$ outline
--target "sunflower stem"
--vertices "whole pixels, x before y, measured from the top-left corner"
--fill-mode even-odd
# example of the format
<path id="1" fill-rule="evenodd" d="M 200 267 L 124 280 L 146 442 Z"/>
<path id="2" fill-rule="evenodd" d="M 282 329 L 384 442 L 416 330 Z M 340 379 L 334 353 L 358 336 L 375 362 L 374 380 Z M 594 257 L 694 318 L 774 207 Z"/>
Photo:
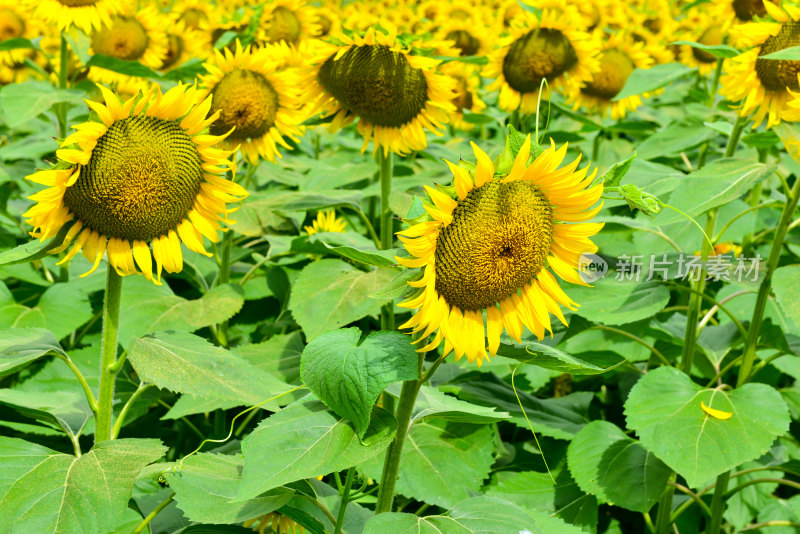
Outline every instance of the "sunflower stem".
<path id="1" fill-rule="evenodd" d="M 656 534 L 668 534 L 670 525 L 671 525 L 672 507 L 672 503 L 675 490 L 675 486 L 668 483 L 665 489 L 658 507 L 656 521 L 655 530 Z M 674 470 L 668 480 L 674 483 L 676 478 L 676 474 Z"/>
<path id="2" fill-rule="evenodd" d="M 118 371 L 115 366 L 117 359 L 117 347 L 120 305 L 122 286 L 122 278 L 110 264 L 107 269 L 107 275 L 105 297 L 103 311 L 103 319 L 98 406 L 96 414 L 95 444 L 111 439 L 111 431 L 112 409 L 115 381 Z"/>
<path id="3" fill-rule="evenodd" d="M 346 508 L 349 502 L 350 492 L 355 476 L 355 467 L 350 467 L 348 470 L 344 487 L 340 493 L 340 502 L 333 534 L 340 534 L 342 530 Z"/>
<path id="4" fill-rule="evenodd" d="M 711 504 L 711 517 L 708 526 L 705 531 L 705 534 L 716 534 L 719 532 L 723 517 L 726 499 L 724 497 L 727 490 L 730 477 L 730 470 L 719 475 L 716 480 L 715 488 Z"/>
<path id="5" fill-rule="evenodd" d="M 800 199 L 800 178 L 797 178 L 789 194 L 776 231 L 766 265 L 766 273 L 759 287 L 755 306 L 749 327 L 747 339 L 743 353 L 743 357 L 737 381 L 737 387 L 742 386 L 749 378 L 753 368 L 757 344 L 764 311 L 771 289 L 771 280 L 778 263 L 786 235 L 794 213 Z"/>
<path id="6" fill-rule="evenodd" d="M 421 380 L 412 380 L 403 383 L 396 412 L 397 428 L 396 434 L 386 453 L 380 483 L 375 512 L 375 515 L 391 511 L 394 497 L 394 491 L 398 474 L 401 456 L 412 413 L 421 384 Z"/>
<path id="7" fill-rule="evenodd" d="M 389 205 L 389 199 L 391 192 L 391 184 L 393 173 L 393 154 L 390 152 L 386 153 L 381 147 L 379 154 L 381 195 L 380 202 L 380 227 L 381 249 L 386 250 L 392 248 L 393 224 L 392 212 Z M 391 303 L 382 307 L 381 314 L 381 330 L 394 330 L 394 313 L 393 304 Z"/>

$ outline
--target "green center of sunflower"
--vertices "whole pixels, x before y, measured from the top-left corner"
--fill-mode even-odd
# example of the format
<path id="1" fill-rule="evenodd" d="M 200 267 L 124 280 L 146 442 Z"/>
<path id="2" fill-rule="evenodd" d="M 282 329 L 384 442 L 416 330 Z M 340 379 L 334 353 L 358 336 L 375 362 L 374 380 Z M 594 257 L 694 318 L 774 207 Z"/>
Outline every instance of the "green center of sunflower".
<path id="1" fill-rule="evenodd" d="M 210 132 L 214 135 L 221 135 L 236 127 L 230 137 L 234 139 L 249 139 L 261 137 L 268 132 L 275 122 L 278 105 L 278 94 L 270 82 L 260 73 L 248 70 L 236 69 L 224 76 L 213 89 L 211 113 L 221 110 L 219 118 L 211 125 Z"/>
<path id="2" fill-rule="evenodd" d="M 58 0 L 59 3 L 68 7 L 82 7 L 93 6 L 100 0 Z"/>
<path id="3" fill-rule="evenodd" d="M 460 50 L 460 56 L 468 56 L 475 55 L 479 49 L 480 45 L 480 41 L 465 30 L 456 30 L 449 32 L 444 39 L 454 41 L 454 46 Z"/>
<path id="4" fill-rule="evenodd" d="M 180 126 L 179 122 L 139 115 L 115 121 L 99 139 L 87 165 L 81 167 L 79 177 L 73 186 L 66 189 L 63 202 L 77 218 L 90 228 L 107 237 L 148 241 L 174 230 L 192 208 L 202 180 L 201 159 L 195 144 Z"/>
<path id="5" fill-rule="evenodd" d="M 25 22 L 16 12 L 10 9 L 0 9 L 0 40 L 4 40 L 22 36 L 25 30 Z"/>
<path id="6" fill-rule="evenodd" d="M 162 65 L 162 69 L 166 69 L 173 66 L 178 61 L 182 55 L 185 47 L 185 42 L 181 36 L 174 34 L 168 34 L 168 44 L 166 56 Z"/>
<path id="7" fill-rule="evenodd" d="M 427 83 L 424 73 L 419 69 L 412 67 L 402 53 L 392 51 L 385 45 L 351 46 L 339 59 L 334 60 L 334 56 L 329 57 L 320 68 L 319 79 L 324 88 L 336 98 L 342 106 L 359 117 L 374 125 L 390 127 L 399 127 L 415 118 L 423 108 L 427 100 Z"/>
<path id="8" fill-rule="evenodd" d="M 207 16 L 205 12 L 199 9 L 195 8 L 188 8 L 181 14 L 180 18 L 188 29 L 198 29 L 201 23 L 207 20 Z"/>
<path id="9" fill-rule="evenodd" d="M 733 0 L 732 6 L 737 18 L 741 21 L 746 22 L 751 21 L 756 16 L 763 16 L 766 14 L 766 10 L 763 4 L 763 0 Z"/>
<path id="10" fill-rule="evenodd" d="M 800 89 L 798 82 L 798 74 L 800 70 L 800 61 L 757 59 L 755 69 L 762 84 L 769 91 L 784 91 L 788 89 L 796 90 Z M 783 24 L 778 34 L 770 37 L 760 46 L 759 56 L 767 55 L 789 47 L 800 46 L 800 22 L 794 21 L 789 21 Z"/>
<path id="11" fill-rule="evenodd" d="M 105 27 L 93 34 L 92 41 L 93 52 L 126 60 L 136 60 L 142 57 L 149 44 L 149 38 L 143 26 L 138 20 L 128 17 L 117 17 L 110 26 Z"/>
<path id="12" fill-rule="evenodd" d="M 301 24 L 296 14 L 290 9 L 284 6 L 279 6 L 274 9 L 266 35 L 268 42 L 275 42 L 284 41 L 288 43 L 295 43 L 299 40 L 301 32 Z"/>
<path id="13" fill-rule="evenodd" d="M 544 264 L 551 245 L 553 219 L 551 206 L 542 192 L 529 182 L 518 181 L 507 183 L 494 180 L 469 192 L 464 200 L 459 202 L 454 211 L 452 222 L 441 230 L 436 242 L 435 259 L 436 291 L 449 304 L 462 310 L 479 310 L 498 303 L 528 283 L 540 270 Z"/>
<path id="14" fill-rule="evenodd" d="M 517 91 L 522 93 L 538 91 L 543 78 L 551 81 L 568 70 L 578 62 L 577 55 L 572 45 L 565 35 L 558 30 L 547 28 L 539 28 L 529 32 L 512 43 L 503 61 L 503 74 L 508 84 Z"/>
<path id="15" fill-rule="evenodd" d="M 623 88 L 628 78 L 635 68 L 634 64 L 627 54 L 617 49 L 611 49 L 604 52 L 600 58 L 600 71 L 594 74 L 591 82 L 581 89 L 581 92 L 593 96 L 609 100 L 616 96 Z"/>
<path id="16" fill-rule="evenodd" d="M 723 35 L 719 26 L 712 26 L 703 32 L 698 41 L 700 44 L 709 45 L 717 45 L 722 44 Z M 698 62 L 705 63 L 714 63 L 718 60 L 713 54 L 698 48 L 692 47 L 692 54 Z"/>

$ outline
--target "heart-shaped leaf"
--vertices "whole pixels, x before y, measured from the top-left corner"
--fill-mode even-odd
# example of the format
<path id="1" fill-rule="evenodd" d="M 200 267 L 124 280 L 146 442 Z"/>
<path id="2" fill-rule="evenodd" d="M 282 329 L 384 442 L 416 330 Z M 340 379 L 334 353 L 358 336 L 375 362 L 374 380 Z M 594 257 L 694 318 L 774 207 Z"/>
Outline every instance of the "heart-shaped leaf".
<path id="1" fill-rule="evenodd" d="M 386 386 L 397 381 L 414 380 L 418 378 L 418 357 L 408 337 L 396 332 L 373 332 L 360 343 L 361 331 L 357 328 L 348 328 L 326 333 L 316 338 L 308 344 L 303 352 L 301 362 L 301 377 L 305 385 L 334 412 L 354 423 L 359 437 L 362 438 L 369 424 L 372 406 Z"/>
<path id="2" fill-rule="evenodd" d="M 689 376 L 672 367 L 662 367 L 648 373 L 633 387 L 625 404 L 627 426 L 636 431 L 642 444 L 684 478 L 690 487 L 695 487 L 742 463 L 758 458 L 767 451 L 776 438 L 788 430 L 790 422 L 789 411 L 779 392 L 766 384 L 751 383 L 731 391 L 701 387 L 693 382 Z M 711 408 L 733 413 L 729 419 L 721 420 L 708 415 L 701 407 L 701 402 Z"/>

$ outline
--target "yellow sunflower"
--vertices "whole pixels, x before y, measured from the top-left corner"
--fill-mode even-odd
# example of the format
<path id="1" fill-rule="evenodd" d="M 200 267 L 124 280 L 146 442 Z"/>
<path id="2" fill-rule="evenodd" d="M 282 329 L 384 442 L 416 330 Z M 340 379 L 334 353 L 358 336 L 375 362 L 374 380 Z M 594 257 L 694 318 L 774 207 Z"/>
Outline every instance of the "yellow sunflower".
<path id="1" fill-rule="evenodd" d="M 397 41 L 395 30 L 390 27 L 386 34 L 370 28 L 364 36 L 341 36 L 342 46 L 324 44 L 308 71 L 309 99 L 314 101 L 316 108 L 333 117 L 330 130 L 335 131 L 358 118 L 357 130 L 364 138 L 362 153 L 373 139 L 375 152 L 380 145 L 386 155 L 391 151 L 402 155 L 414 150 L 424 150 L 427 145 L 426 130 L 441 136 L 440 127 L 449 121 L 449 115 L 455 108 L 452 101 L 455 96 L 455 81 L 435 71 L 440 61 L 413 55 Z"/>
<path id="2" fill-rule="evenodd" d="M 487 106 L 480 97 L 480 77 L 478 69 L 473 65 L 453 61 L 443 65 L 442 71 L 456 80 L 456 96 L 453 101 L 456 110 L 452 113 L 451 123 L 454 128 L 465 131 L 473 130 L 477 126 L 463 119 L 465 110 L 474 113 L 481 113 Z"/>
<path id="3" fill-rule="evenodd" d="M 682 22 L 683 31 L 677 40 L 683 40 L 690 41 L 705 45 L 720 45 L 726 42 L 730 24 L 726 22 L 721 23 L 700 9 L 692 9 Z M 686 65 L 697 68 L 701 75 L 709 75 L 716 67 L 717 59 L 714 55 L 701 49 L 686 45 L 681 45 L 679 55 L 680 62 Z"/>
<path id="4" fill-rule="evenodd" d="M 313 37 L 321 38 L 332 34 L 335 35 L 341 32 L 341 20 L 339 10 L 331 7 L 322 6 L 314 9 L 314 22 L 316 25 L 316 32 Z"/>
<path id="5" fill-rule="evenodd" d="M 498 49 L 489 56 L 489 64 L 485 67 L 484 76 L 496 79 L 487 89 L 492 90 L 499 89 L 499 108 L 508 111 L 519 110 L 524 113 L 535 113 L 542 79 L 546 79 L 550 89 L 558 90 L 568 94 L 588 80 L 599 67 L 596 55 L 601 45 L 590 34 L 584 31 L 582 17 L 573 6 L 563 5 L 558 8 L 543 8 L 540 19 L 526 11 L 523 16 L 516 16 L 510 29 L 511 35 L 500 41 Z"/>
<path id="6" fill-rule="evenodd" d="M 74 127 L 77 131 L 65 139 L 56 154 L 60 162 L 55 168 L 38 172 L 27 178 L 48 187 L 28 198 L 38 202 L 24 214 L 34 229 L 31 235 L 43 240 L 55 236 L 65 224 L 74 221 L 59 252 L 72 245 L 60 263 L 65 263 L 80 251 L 93 265 L 88 274 L 97 268 L 104 255 L 121 276 L 142 272 L 147 279 L 159 283 L 162 270 L 177 272 L 182 269 L 181 240 L 192 251 L 211 256 L 203 247 L 203 236 L 216 243 L 221 221 L 228 223 L 226 202 L 240 201 L 248 194 L 243 188 L 220 175 L 235 168 L 229 158 L 231 153 L 214 147 L 223 137 L 201 133 L 216 119 L 217 113 L 206 119 L 212 103 L 211 97 L 199 102 L 196 88 L 180 85 L 163 94 L 158 90 L 123 101 L 106 88 L 99 86 L 106 103 L 86 102 L 101 120 L 87 122 Z M 152 275 L 152 257 L 156 263 L 156 276 Z"/>
<path id="7" fill-rule="evenodd" d="M 304 38 L 314 36 L 320 32 L 316 22 L 315 9 L 303 0 L 274 0 L 266 4 L 260 19 L 260 25 L 257 37 L 258 43 L 275 43 L 283 41 L 292 44 L 296 44 Z"/>
<path id="8" fill-rule="evenodd" d="M 13 0 L 0 0 L 0 41 L 16 38 L 33 38 L 42 34 L 31 19 L 29 11 L 24 6 Z M 11 67 L 23 63 L 26 58 L 35 58 L 35 51 L 28 49 L 19 49 L 0 52 L 0 65 Z"/>
<path id="9" fill-rule="evenodd" d="M 433 220 L 417 224 L 398 233 L 411 257 L 397 259 L 403 266 L 422 269 L 421 278 L 408 284 L 415 290 L 400 306 L 417 311 L 401 328 L 417 333 L 419 342 L 434 334 L 433 340 L 417 351 L 422 352 L 434 349 L 444 340 L 444 356 L 452 350 L 458 360 L 462 355 L 480 365 L 487 355 L 496 355 L 503 329 L 519 343 L 524 325 L 541 340 L 546 330 L 551 330 L 550 313 L 566 324 L 559 305 L 574 309 L 575 304 L 562 290 L 548 268 L 567 282 L 585 285 L 576 271 L 581 253 L 594 253 L 598 248 L 588 239 L 602 228 L 603 223 L 585 223 L 603 207 L 597 204 L 603 191 L 603 184 L 591 185 L 597 170 L 587 177 L 587 168 L 576 170 L 581 157 L 559 169 L 566 152 L 566 145 L 556 151 L 554 144 L 529 165 L 530 136 L 525 140 L 509 174 L 497 176 L 491 159 L 473 143 L 477 164 L 473 176 L 460 166 L 447 162 L 453 174 L 457 200 L 433 188 L 425 187 L 434 205 L 424 207 Z"/>
<path id="10" fill-rule="evenodd" d="M 167 50 L 160 70 L 168 71 L 181 65 L 194 58 L 206 58 L 211 54 L 212 46 L 209 33 L 187 26 L 185 19 L 171 15 L 172 22 L 166 31 L 167 43 Z"/>
<path id="11" fill-rule="evenodd" d="M 767 16 L 767 11 L 765 6 L 763 0 L 719 0 L 709 4 L 707 10 L 710 18 L 720 24 L 738 24 L 750 22 L 757 18 L 763 18 Z M 738 40 L 735 40 L 731 43 L 735 46 L 739 45 Z M 697 7 L 704 8 L 703 3 Z"/>
<path id="12" fill-rule="evenodd" d="M 137 61 L 152 69 L 160 69 L 167 55 L 169 47 L 169 40 L 165 31 L 169 24 L 165 16 L 151 5 L 127 15 L 118 15 L 113 18 L 108 26 L 94 32 L 91 37 L 91 53 L 105 55 L 124 60 Z M 90 79 L 105 84 L 117 84 L 130 77 L 102 68 L 91 67 L 89 74 Z"/>
<path id="13" fill-rule="evenodd" d="M 345 233 L 346 221 L 336 217 L 335 210 L 332 209 L 317 213 L 317 218 L 313 221 L 311 226 L 303 226 L 308 235 L 312 235 L 321 232 L 330 232 Z"/>
<path id="14" fill-rule="evenodd" d="M 721 94 L 733 101 L 742 101 L 738 114 L 743 117 L 752 115 L 753 127 L 758 126 L 767 116 L 767 129 L 783 120 L 796 120 L 797 113 L 786 105 L 791 97 L 790 91 L 799 91 L 798 76 L 800 69 L 800 61 L 791 61 L 762 59 L 758 57 L 776 52 L 783 49 L 800 45 L 800 7 L 788 3 L 780 7 L 765 0 L 764 5 L 772 20 L 747 23 L 734 27 L 731 32 L 736 42 L 751 49 L 725 62 L 725 74 L 721 78 Z"/>
<path id="15" fill-rule="evenodd" d="M 66 31 L 73 25 L 89 35 L 93 30 L 98 30 L 111 23 L 111 17 L 123 11 L 123 0 L 28 0 L 34 11 L 34 17 L 47 24 L 55 25 L 59 31 Z"/>
<path id="16" fill-rule="evenodd" d="M 233 148 L 240 145 L 244 157 L 251 163 L 257 163 L 261 158 L 274 162 L 276 156 L 281 157 L 276 145 L 291 149 L 284 137 L 297 141 L 303 130 L 300 125 L 306 117 L 299 110 L 303 85 L 295 70 L 284 68 L 290 57 L 285 47 L 269 45 L 254 51 L 249 46 L 243 50 L 241 44 L 237 39 L 234 52 L 226 48 L 223 53 L 215 49 L 213 59 L 204 65 L 209 74 L 201 76 L 201 89 L 213 97 L 212 112 L 220 111 L 219 119 L 211 126 L 211 134 L 222 134 L 234 129 L 223 145 Z"/>
<path id="17" fill-rule="evenodd" d="M 484 9 L 476 9 L 473 16 L 466 19 L 452 18 L 435 21 L 438 28 L 436 32 L 437 38 L 453 42 L 459 56 L 466 56 L 485 55 L 490 48 L 489 29 L 483 22 L 491 20 L 490 14 Z"/>
<path id="18" fill-rule="evenodd" d="M 600 68 L 584 86 L 569 95 L 569 103 L 576 109 L 582 107 L 588 112 L 605 116 L 609 114 L 614 121 L 623 118 L 629 111 L 633 111 L 642 104 L 642 98 L 649 95 L 632 95 L 617 101 L 613 101 L 625 85 L 628 78 L 635 68 L 646 69 L 652 67 L 653 61 L 645 49 L 644 43 L 634 41 L 628 34 L 617 32 L 605 37 L 600 55 Z"/>

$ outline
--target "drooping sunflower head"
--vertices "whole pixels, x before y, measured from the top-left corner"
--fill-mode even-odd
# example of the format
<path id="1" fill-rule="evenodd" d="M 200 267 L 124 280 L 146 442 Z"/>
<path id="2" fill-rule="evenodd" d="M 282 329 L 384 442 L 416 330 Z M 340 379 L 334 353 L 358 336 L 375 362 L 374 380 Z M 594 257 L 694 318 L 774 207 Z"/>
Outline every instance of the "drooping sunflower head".
<path id="1" fill-rule="evenodd" d="M 34 17 L 49 25 L 55 25 L 59 31 L 68 30 L 71 26 L 75 26 L 89 35 L 93 30 L 98 30 L 111 23 L 111 17 L 123 11 L 123 0 L 34 0 L 28 2 L 34 9 Z"/>
<path id="2" fill-rule="evenodd" d="M 211 98 L 199 102 L 195 88 L 180 85 L 165 93 L 155 90 L 146 95 L 139 94 L 124 102 L 103 86 L 99 86 L 106 103 L 86 101 L 100 119 L 75 126 L 76 132 L 65 139 L 57 153 L 60 162 L 54 169 L 37 172 L 27 178 L 48 187 L 29 198 L 37 202 L 25 215 L 34 229 L 31 235 L 43 239 L 55 236 L 65 224 L 71 224 L 60 251 L 72 246 L 61 262 L 67 262 L 80 251 L 92 263 L 95 270 L 106 252 L 110 264 L 123 276 L 140 272 L 148 279 L 159 283 L 162 270 L 177 272 L 182 268 L 181 240 L 190 250 L 207 255 L 203 245 L 203 236 L 216 243 L 221 220 L 228 223 L 226 203 L 241 200 L 248 192 L 221 175 L 234 168 L 228 152 L 214 147 L 222 138 L 202 133 L 216 117 L 205 118 L 211 106 Z M 152 270 L 152 258 L 157 262 L 155 279 Z"/>
<path id="3" fill-rule="evenodd" d="M 452 102 L 456 109 L 451 116 L 451 123 L 453 127 L 460 130 L 469 131 L 475 128 L 476 124 L 464 120 L 465 112 L 480 113 L 487 107 L 480 96 L 480 75 L 476 66 L 453 61 L 443 65 L 442 71 L 456 81 L 456 95 Z"/>
<path id="4" fill-rule="evenodd" d="M 337 217 L 335 212 L 332 208 L 331 210 L 322 211 L 318 213 L 316 218 L 310 226 L 303 226 L 308 235 L 311 235 L 322 232 L 334 232 L 341 233 L 345 232 L 346 225 L 346 221 Z"/>
<path id="5" fill-rule="evenodd" d="M 283 68 L 291 58 L 287 49 L 276 45 L 269 45 L 254 51 L 249 47 L 243 49 L 237 39 L 234 52 L 227 48 L 222 52 L 215 50 L 214 56 L 205 66 L 209 74 L 201 77 L 201 88 L 212 97 L 212 112 L 219 112 L 218 118 L 211 126 L 211 133 L 215 135 L 231 132 L 229 137 L 222 143 L 232 148 L 240 145 L 243 155 L 252 163 L 265 159 L 274 162 L 276 156 L 280 157 L 277 147 L 278 143 L 289 150 L 285 137 L 296 141 L 303 131 L 300 125 L 306 117 L 300 110 L 300 97 L 304 86 L 294 69 Z"/>
<path id="6" fill-rule="evenodd" d="M 490 47 L 489 35 L 493 32 L 489 32 L 489 25 L 492 19 L 492 15 L 489 9 L 474 7 L 466 17 L 462 16 L 452 17 L 450 13 L 442 14 L 433 22 L 436 29 L 435 35 L 440 39 L 451 41 L 457 50 L 459 56 L 466 56 L 483 55 Z"/>
<path id="7" fill-rule="evenodd" d="M 342 46 L 323 46 L 308 72 L 313 87 L 311 97 L 315 99 L 317 109 L 334 116 L 330 129 L 334 131 L 358 118 L 358 131 L 364 138 L 363 152 L 373 138 L 376 151 L 380 145 L 386 154 L 391 151 L 401 154 L 427 147 L 425 129 L 440 136 L 439 128 L 449 120 L 448 113 L 453 110 L 454 80 L 435 72 L 439 61 L 412 54 L 398 43 L 394 32 L 383 33 L 370 28 L 364 36 L 341 36 Z"/>
<path id="8" fill-rule="evenodd" d="M 800 46 L 800 7 L 787 3 L 781 7 L 765 0 L 763 4 L 772 20 L 746 23 L 735 27 L 730 31 L 735 42 L 750 49 L 736 57 L 725 60 L 725 74 L 721 79 L 721 94 L 734 101 L 742 101 L 739 110 L 741 116 L 752 116 L 755 128 L 767 117 L 768 128 L 784 120 L 798 120 L 797 112 L 787 105 L 791 97 L 791 92 L 800 90 L 798 75 L 800 71 L 800 61 L 761 59 L 766 55 L 788 48 Z"/>
<path id="9" fill-rule="evenodd" d="M 633 40 L 628 34 L 617 32 L 606 37 L 599 58 L 600 68 L 583 87 L 569 95 L 569 101 L 575 109 L 582 107 L 588 112 L 604 116 L 609 115 L 616 120 L 623 118 L 628 111 L 632 111 L 641 105 L 643 97 L 649 95 L 632 95 L 617 101 L 613 100 L 622 90 L 634 68 L 646 69 L 652 66 L 653 61 L 644 44 Z"/>
<path id="10" fill-rule="evenodd" d="M 599 67 L 596 56 L 600 44 L 590 34 L 583 31 L 583 21 L 576 9 L 565 4 L 557 7 L 549 7 L 542 10 L 541 19 L 528 12 L 516 18 L 510 36 L 501 41 L 499 48 L 491 54 L 484 75 L 496 80 L 489 86 L 489 90 L 500 89 L 499 104 L 501 108 L 508 111 L 519 110 L 525 113 L 535 112 L 542 80 L 546 80 L 549 87 L 568 94 L 588 80 Z"/>
<path id="11" fill-rule="evenodd" d="M 433 220 L 417 224 L 398 233 L 411 257 L 397 259 L 403 266 L 422 269 L 420 278 L 409 283 L 414 293 L 399 306 L 417 311 L 401 328 L 412 330 L 421 344 L 420 352 L 434 349 L 444 340 L 444 356 L 452 350 L 458 358 L 464 356 L 480 365 L 485 357 L 496 355 L 503 329 L 519 343 L 525 326 L 541 340 L 546 330 L 551 330 L 550 313 L 566 324 L 560 305 L 573 309 L 575 304 L 561 289 L 551 271 L 567 282 L 585 285 L 576 271 L 581 254 L 595 252 L 598 248 L 588 239 L 602 228 L 603 223 L 587 223 L 602 207 L 597 205 L 603 190 L 602 184 L 592 185 L 596 171 L 587 177 L 587 168 L 577 169 L 581 157 L 559 169 L 567 148 L 556 149 L 554 144 L 529 163 L 531 140 L 527 137 L 508 174 L 496 175 L 492 160 L 473 143 L 477 163 L 473 174 L 450 162 L 457 200 L 434 188 L 426 187 L 432 203 L 424 207 Z M 433 334 L 431 343 L 422 342 Z"/>

